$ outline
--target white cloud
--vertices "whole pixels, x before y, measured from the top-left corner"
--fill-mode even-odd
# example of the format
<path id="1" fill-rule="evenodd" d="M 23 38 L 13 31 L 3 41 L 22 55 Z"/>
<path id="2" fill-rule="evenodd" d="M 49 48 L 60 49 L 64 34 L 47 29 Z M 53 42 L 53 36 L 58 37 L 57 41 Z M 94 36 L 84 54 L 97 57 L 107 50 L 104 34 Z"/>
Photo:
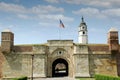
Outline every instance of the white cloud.
<path id="1" fill-rule="evenodd" d="M 23 6 L 15 4 L 10 4 L 2 2 L 0 4 L 0 10 L 9 12 L 14 13 L 32 13 L 36 14 L 37 12 L 37 14 L 46 13 L 57 13 L 55 12 L 63 13 L 64 11 L 64 9 L 62 8 L 60 8 L 49 5 L 45 6 L 47 5 L 41 5 L 35 6 L 31 8 L 27 8 Z"/>
<path id="2" fill-rule="evenodd" d="M 14 0 L 14 2 L 19 3 L 21 1 L 19 0 Z"/>
<path id="3" fill-rule="evenodd" d="M 60 3 L 64 2 L 62 3 L 72 4 L 83 5 L 92 7 L 105 8 L 119 8 L 120 6 L 120 0 L 44 0 L 51 3 Z"/>
<path id="4" fill-rule="evenodd" d="M 51 22 L 39 22 L 39 25 L 43 27 L 54 27 L 55 25 L 55 27 L 59 24 L 53 23 L 51 25 Z"/>
<path id="5" fill-rule="evenodd" d="M 13 4 L 9 4 L 2 2 L 0 4 L 0 10 L 8 12 L 17 13 L 27 13 L 28 11 L 26 8 L 20 5 Z"/>
<path id="6" fill-rule="evenodd" d="M 59 14 L 53 15 L 55 14 L 50 14 L 44 15 L 45 14 L 41 15 L 38 16 L 41 21 L 40 20 L 39 25 L 45 27 L 50 27 L 48 26 L 53 27 L 59 26 L 59 20 L 60 18 L 63 22 L 65 26 L 69 23 L 73 21 L 74 21 L 74 19 L 69 17 L 64 16 L 64 15 Z"/>
<path id="7" fill-rule="evenodd" d="M 57 0 L 44 0 L 50 3 L 59 3 L 59 1 Z"/>
<path id="8" fill-rule="evenodd" d="M 15 24 L 11 24 L 9 25 L 1 23 L 0 24 L 0 30 L 4 31 L 2 30 L 6 29 L 10 29 L 11 30 L 15 28 L 16 27 Z"/>
<path id="9" fill-rule="evenodd" d="M 102 15 L 103 13 L 104 15 L 114 17 L 112 16 L 116 17 L 120 17 L 120 8 L 115 8 L 117 9 L 107 9 L 102 11 Z"/>
<path id="10" fill-rule="evenodd" d="M 74 11 L 72 11 L 73 13 L 77 15 L 81 15 L 91 17 L 103 18 L 107 17 L 101 13 L 99 9 L 95 8 L 91 8 L 89 7 L 87 8 L 82 8 L 78 10 Z"/>
<path id="11" fill-rule="evenodd" d="M 89 6 L 100 7 L 106 8 L 115 7 L 120 7 L 119 2 L 120 4 L 120 0 L 61 0 L 63 1 L 57 0 L 44 0 L 51 3 L 57 3 L 64 2 L 70 4 L 75 4 L 79 5 L 80 4 Z"/>
<path id="12" fill-rule="evenodd" d="M 48 6 L 38 5 L 39 6 L 32 7 L 31 11 L 33 12 L 31 13 L 38 13 L 36 14 L 43 13 L 45 14 L 46 13 L 54 13 L 58 12 L 63 13 L 64 11 L 64 9 L 63 8 L 59 8 L 49 5 Z"/>
<path id="13" fill-rule="evenodd" d="M 81 14 L 79 13 L 83 14 L 90 15 L 88 16 L 99 14 L 100 13 L 98 9 L 94 8 L 81 8 L 80 10 L 74 11 L 72 12 L 75 14 Z"/>
<path id="14" fill-rule="evenodd" d="M 29 19 L 31 17 L 26 16 L 28 15 L 22 14 L 21 14 L 16 15 L 20 18 L 25 19 Z"/>
<path id="15" fill-rule="evenodd" d="M 65 15 L 57 14 L 42 14 L 44 15 L 39 15 L 37 16 L 41 19 L 45 19 L 49 21 L 51 20 L 56 21 L 58 21 L 60 19 L 64 20 L 66 22 L 71 22 L 75 19 L 69 17 L 63 16 Z"/>
<path id="16" fill-rule="evenodd" d="M 63 15 L 62 15 L 64 11 L 64 9 L 60 7 L 56 7 L 51 5 L 40 5 L 34 6 L 30 8 L 25 7 L 25 6 L 14 4 L 7 3 L 3 2 L 1 2 L 0 5 L 0 11 L 3 11 L 8 13 L 12 13 L 16 14 L 18 18 L 25 19 L 33 19 L 33 18 L 44 20 L 42 19 L 47 20 L 47 19 L 50 20 L 58 20 L 60 18 L 65 20 L 69 22 L 69 21 L 73 21 L 73 18 L 67 17 Z"/>
<path id="17" fill-rule="evenodd" d="M 88 5 L 92 6 L 105 7 L 110 7 L 111 5 L 112 4 L 108 1 L 99 1 L 101 0 L 97 1 L 99 0 L 95 0 L 90 2 L 89 1 Z"/>
<path id="18" fill-rule="evenodd" d="M 89 30 L 90 34 L 92 32 L 97 33 L 101 33 L 106 32 L 105 29 L 101 28 L 101 29 L 94 28 L 90 28 Z"/>
<path id="19" fill-rule="evenodd" d="M 101 10 L 97 8 L 93 8 L 87 7 L 89 8 L 82 8 L 78 10 L 74 11 L 72 11 L 73 14 L 80 15 L 81 17 L 81 15 L 89 17 L 100 18 L 110 18 L 108 19 L 112 18 L 116 18 L 120 17 L 120 8 L 108 9 Z"/>

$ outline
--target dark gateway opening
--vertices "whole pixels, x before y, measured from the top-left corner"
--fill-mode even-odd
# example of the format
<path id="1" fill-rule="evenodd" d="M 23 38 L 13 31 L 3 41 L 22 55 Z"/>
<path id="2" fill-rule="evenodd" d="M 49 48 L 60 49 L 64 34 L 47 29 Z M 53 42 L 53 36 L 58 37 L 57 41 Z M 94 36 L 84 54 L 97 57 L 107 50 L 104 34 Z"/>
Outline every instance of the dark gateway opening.
<path id="1" fill-rule="evenodd" d="M 68 76 L 68 65 L 67 61 L 61 58 L 58 59 L 57 59 L 53 62 L 52 67 L 52 77 L 61 77 Z"/>

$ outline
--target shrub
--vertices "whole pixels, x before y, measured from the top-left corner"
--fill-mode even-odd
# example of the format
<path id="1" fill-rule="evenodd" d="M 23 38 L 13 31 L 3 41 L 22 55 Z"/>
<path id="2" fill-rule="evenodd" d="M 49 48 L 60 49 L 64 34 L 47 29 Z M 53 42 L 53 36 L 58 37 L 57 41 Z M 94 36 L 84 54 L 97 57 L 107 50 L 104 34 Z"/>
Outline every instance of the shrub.
<path id="1" fill-rule="evenodd" d="M 10 80 L 27 80 L 27 77 L 21 77 L 19 78 L 13 78 Z"/>
<path id="2" fill-rule="evenodd" d="M 120 80 L 120 78 L 118 77 L 109 76 L 103 75 L 97 75 L 99 74 L 95 75 L 95 80 Z"/>

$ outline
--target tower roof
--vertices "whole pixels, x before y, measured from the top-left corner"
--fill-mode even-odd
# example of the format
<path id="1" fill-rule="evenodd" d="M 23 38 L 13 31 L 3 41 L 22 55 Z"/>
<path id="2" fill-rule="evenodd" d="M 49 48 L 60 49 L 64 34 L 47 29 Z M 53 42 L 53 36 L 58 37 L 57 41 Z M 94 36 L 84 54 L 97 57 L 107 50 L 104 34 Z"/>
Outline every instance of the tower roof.
<path id="1" fill-rule="evenodd" d="M 10 29 L 7 29 L 3 30 L 3 32 L 11 32 L 11 30 Z"/>
<path id="2" fill-rule="evenodd" d="M 114 31 L 118 31 L 115 27 L 111 27 L 109 31 L 110 32 Z"/>
<path id="3" fill-rule="evenodd" d="M 80 28 L 82 25 L 86 25 L 86 24 L 84 20 L 84 17 L 82 16 L 81 20 L 82 20 L 80 24 Z"/>

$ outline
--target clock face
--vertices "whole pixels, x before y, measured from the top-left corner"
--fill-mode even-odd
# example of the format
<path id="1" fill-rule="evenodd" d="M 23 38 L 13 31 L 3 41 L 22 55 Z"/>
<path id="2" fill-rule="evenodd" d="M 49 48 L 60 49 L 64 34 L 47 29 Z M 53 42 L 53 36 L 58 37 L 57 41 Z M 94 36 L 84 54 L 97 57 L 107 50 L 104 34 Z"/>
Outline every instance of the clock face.
<path id="1" fill-rule="evenodd" d="M 82 31 L 83 30 L 86 30 L 86 26 L 84 25 L 80 27 Z"/>
<path id="2" fill-rule="evenodd" d="M 83 29 L 85 29 L 84 25 L 82 28 Z"/>
<path id="3" fill-rule="evenodd" d="M 79 31 L 87 31 L 87 26 L 85 24 L 81 24 L 79 27 Z"/>

